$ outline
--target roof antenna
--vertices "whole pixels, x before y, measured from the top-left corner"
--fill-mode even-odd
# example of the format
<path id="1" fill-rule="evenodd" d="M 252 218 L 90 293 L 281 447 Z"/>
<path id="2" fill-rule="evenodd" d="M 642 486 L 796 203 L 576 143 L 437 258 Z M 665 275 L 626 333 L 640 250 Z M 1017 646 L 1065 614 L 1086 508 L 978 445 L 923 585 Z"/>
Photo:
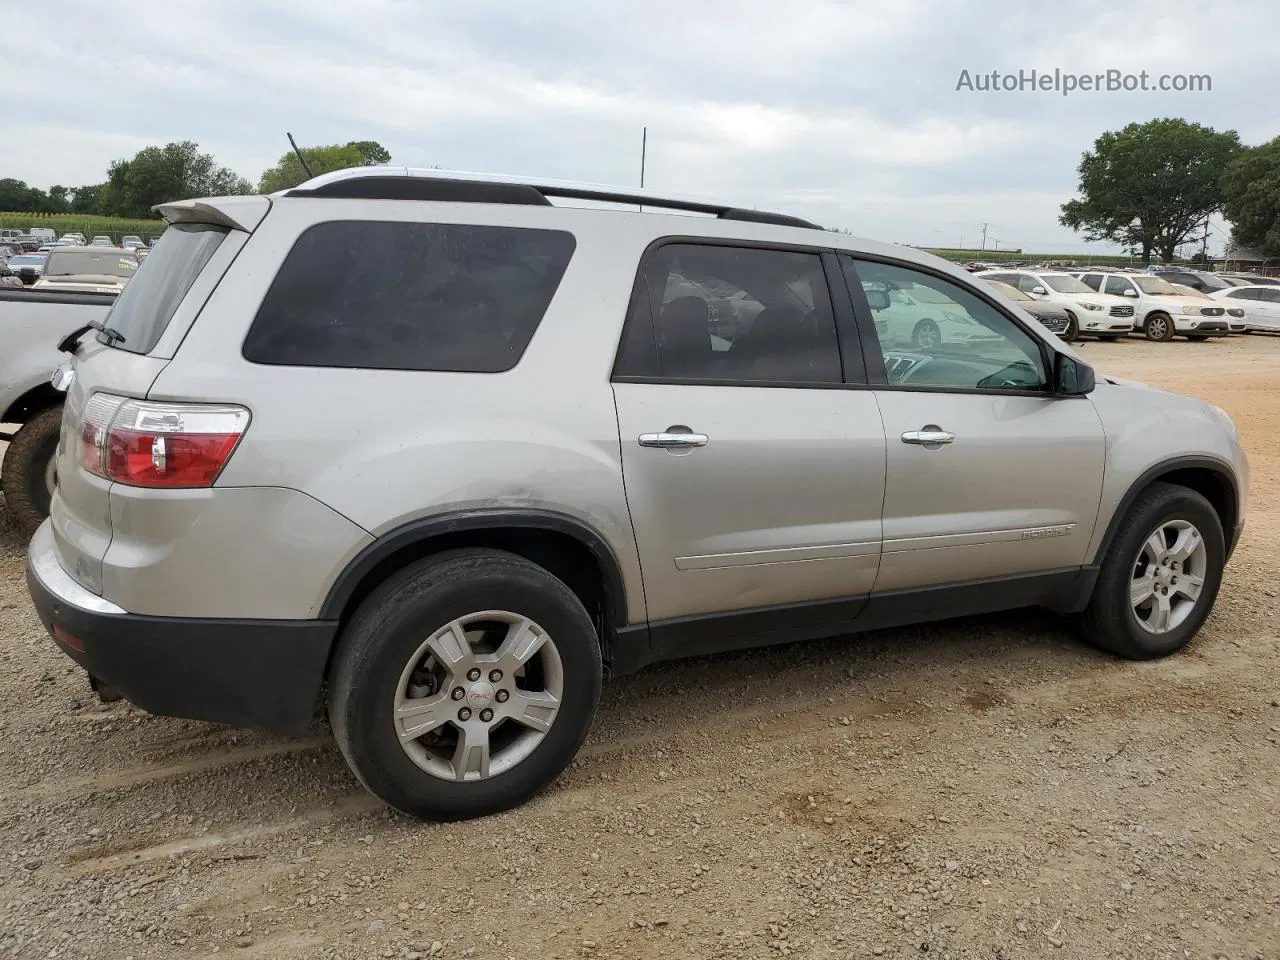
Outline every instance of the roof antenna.
<path id="1" fill-rule="evenodd" d="M 302 167 L 308 178 L 312 178 L 314 175 L 290 132 L 286 132 L 289 141 Z"/>

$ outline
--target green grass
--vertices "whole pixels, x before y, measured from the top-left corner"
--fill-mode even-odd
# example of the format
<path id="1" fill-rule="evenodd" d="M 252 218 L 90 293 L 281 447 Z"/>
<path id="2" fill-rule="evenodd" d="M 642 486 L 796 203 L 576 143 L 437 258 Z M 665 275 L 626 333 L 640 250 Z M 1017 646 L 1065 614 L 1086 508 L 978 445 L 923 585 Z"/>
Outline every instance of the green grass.
<path id="1" fill-rule="evenodd" d="M 0 228 L 15 228 L 27 231 L 33 227 L 53 229 L 59 238 L 67 233 L 81 232 L 87 240 L 96 235 L 107 235 L 118 244 L 125 235 L 139 235 L 145 242 L 149 236 L 158 235 L 163 232 L 165 225 L 163 220 L 130 219 L 77 214 L 0 213 Z"/>

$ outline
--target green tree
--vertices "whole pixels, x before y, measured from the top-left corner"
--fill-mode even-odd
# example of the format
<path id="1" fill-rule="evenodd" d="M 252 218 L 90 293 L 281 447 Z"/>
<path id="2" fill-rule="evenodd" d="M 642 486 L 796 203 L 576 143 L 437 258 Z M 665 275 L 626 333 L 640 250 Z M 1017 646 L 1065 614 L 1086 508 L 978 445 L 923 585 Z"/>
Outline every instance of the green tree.
<path id="1" fill-rule="evenodd" d="M 200 153 L 198 145 L 190 140 L 145 148 L 129 160 L 119 160 L 111 165 L 102 197 L 102 204 L 108 214 L 127 217 L 149 217 L 155 204 L 195 197 L 250 193 L 252 188 L 248 181 L 226 168 L 218 167 L 212 155 Z"/>
<path id="2" fill-rule="evenodd" d="M 46 206 L 47 213 L 64 213 L 70 210 L 69 190 L 65 186 L 55 185 L 50 187 L 47 193 L 48 200 Z"/>
<path id="3" fill-rule="evenodd" d="M 0 179 L 0 211 L 11 212 L 44 212 L 48 203 L 48 197 L 41 189 L 29 186 L 23 181 L 11 178 Z"/>
<path id="4" fill-rule="evenodd" d="M 299 148 L 314 175 L 354 167 L 386 164 L 390 159 L 390 153 L 375 141 L 354 141 L 346 144 Z M 294 187 L 309 179 L 296 154 L 291 151 L 282 156 L 278 162 L 262 174 L 258 188 L 260 193 L 270 193 Z"/>
<path id="5" fill-rule="evenodd" d="M 1258 249 L 1268 256 L 1280 256 L 1280 136 L 1268 143 L 1247 149 L 1227 165 L 1222 181 L 1225 202 L 1224 213 L 1233 226 L 1233 239 L 1239 245 Z"/>
<path id="6" fill-rule="evenodd" d="M 104 214 L 103 195 L 106 184 L 96 184 L 79 187 L 72 191 L 72 198 L 70 204 L 70 212 L 85 214 Z"/>
<path id="7" fill-rule="evenodd" d="M 1237 132 L 1221 132 L 1183 120 L 1168 118 L 1130 124 L 1117 132 L 1109 131 L 1096 138 L 1093 151 L 1084 153 L 1078 168 L 1080 198 L 1063 203 L 1060 223 L 1084 234 L 1087 240 L 1104 240 L 1139 248 L 1143 263 L 1150 263 L 1153 251 L 1165 260 L 1173 259 L 1177 246 L 1188 239 L 1209 214 L 1222 208 L 1223 198 L 1220 182 L 1224 167 L 1242 150 Z"/>

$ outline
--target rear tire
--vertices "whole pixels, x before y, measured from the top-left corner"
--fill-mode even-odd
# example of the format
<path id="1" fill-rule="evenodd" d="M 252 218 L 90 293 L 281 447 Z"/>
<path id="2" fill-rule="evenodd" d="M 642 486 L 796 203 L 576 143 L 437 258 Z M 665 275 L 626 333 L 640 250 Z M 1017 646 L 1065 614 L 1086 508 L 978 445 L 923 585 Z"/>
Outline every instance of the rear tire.
<path id="1" fill-rule="evenodd" d="M 1184 647 L 1198 631 L 1212 609 L 1221 581 L 1226 556 L 1224 531 L 1217 513 L 1201 494 L 1184 487 L 1158 482 L 1140 494 L 1121 523 L 1099 572 L 1099 577 L 1081 624 L 1086 639 L 1096 646 L 1128 659 L 1145 660 L 1166 656 Z M 1173 537 L 1175 547 L 1188 528 L 1198 535 L 1204 554 L 1173 560 L 1170 567 L 1158 562 L 1151 544 Z M 1165 629 L 1159 629 L 1159 604 L 1173 607 Z M 1196 578 L 1201 581 L 1193 601 L 1182 594 Z M 1151 593 L 1144 594 L 1150 581 Z M 1162 583 L 1172 577 L 1173 583 Z"/>
<path id="2" fill-rule="evenodd" d="M 49 513 L 55 476 L 54 469 L 62 418 L 61 406 L 44 410 L 22 426 L 7 448 L 0 473 L 0 490 L 4 495 L 6 505 L 22 531 L 32 534 Z"/>
<path id="3" fill-rule="evenodd" d="M 600 646 L 593 623 L 577 596 L 561 581 L 526 559 L 496 550 L 453 550 L 416 563 L 390 578 L 362 603 L 342 633 L 328 680 L 329 718 L 337 743 L 352 770 L 368 790 L 399 811 L 421 818 L 452 820 L 489 815 L 517 806 L 554 780 L 570 763 L 584 739 L 598 703 L 603 679 Z M 466 625 L 505 617 L 524 619 L 545 639 L 527 661 L 553 654 L 558 703 L 535 745 L 530 743 L 529 728 L 513 719 L 502 720 L 505 703 L 514 708 L 524 691 L 511 686 L 526 669 L 497 671 L 505 661 L 483 660 L 477 667 L 464 657 L 486 652 L 495 656 L 515 642 L 519 627 L 475 630 Z M 412 698 L 440 698 L 439 710 L 418 708 L 417 721 L 436 724 L 417 736 L 402 737 L 398 729 L 416 725 L 401 715 L 406 703 L 426 704 L 426 700 L 404 700 L 405 683 L 413 684 Z M 438 642 L 446 647 L 458 635 L 445 629 L 460 622 L 466 643 L 452 648 L 465 652 L 452 670 L 423 645 Z M 463 745 L 464 730 L 472 737 L 482 719 L 483 763 Z"/>

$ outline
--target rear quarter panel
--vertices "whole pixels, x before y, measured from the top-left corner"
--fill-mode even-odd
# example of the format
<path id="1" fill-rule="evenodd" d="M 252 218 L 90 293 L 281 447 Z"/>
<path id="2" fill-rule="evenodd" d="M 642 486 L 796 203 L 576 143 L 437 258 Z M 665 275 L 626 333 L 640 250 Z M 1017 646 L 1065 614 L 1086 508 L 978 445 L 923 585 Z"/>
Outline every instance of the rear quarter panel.
<path id="1" fill-rule="evenodd" d="M 610 372 L 640 253 L 652 236 L 652 227 L 632 229 L 586 211 L 507 206 L 432 204 L 431 222 L 479 223 L 570 230 L 577 246 L 560 286 L 521 361 L 506 373 L 474 374 L 257 365 L 241 357 L 242 342 L 278 268 L 300 232 L 315 223 L 341 219 L 422 221 L 423 207 L 393 202 L 296 199 L 278 201 L 205 307 L 151 391 L 152 399 L 215 399 L 244 404 L 253 412 L 250 428 L 216 486 L 272 486 L 301 490 L 376 537 L 414 520 L 455 511 L 499 507 L 553 510 L 577 518 L 598 533 L 613 550 L 627 587 L 628 622 L 643 622 L 645 613 L 638 558 L 624 491 Z M 315 585 L 317 608 L 347 560 L 345 551 L 334 553 L 332 574 Z"/>

